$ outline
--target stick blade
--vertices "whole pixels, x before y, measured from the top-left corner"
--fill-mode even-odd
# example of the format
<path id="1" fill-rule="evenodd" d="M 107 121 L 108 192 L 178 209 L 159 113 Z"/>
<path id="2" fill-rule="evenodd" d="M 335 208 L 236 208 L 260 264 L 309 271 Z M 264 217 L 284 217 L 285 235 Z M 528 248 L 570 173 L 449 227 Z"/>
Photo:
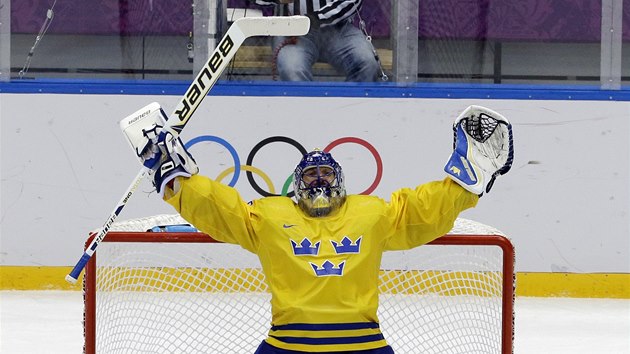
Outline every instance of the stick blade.
<path id="1" fill-rule="evenodd" d="M 245 37 L 256 36 L 300 36 L 308 33 L 310 26 L 310 20 L 305 16 L 268 16 L 266 17 L 245 17 L 237 19 L 232 26 L 235 26 L 241 29 Z"/>

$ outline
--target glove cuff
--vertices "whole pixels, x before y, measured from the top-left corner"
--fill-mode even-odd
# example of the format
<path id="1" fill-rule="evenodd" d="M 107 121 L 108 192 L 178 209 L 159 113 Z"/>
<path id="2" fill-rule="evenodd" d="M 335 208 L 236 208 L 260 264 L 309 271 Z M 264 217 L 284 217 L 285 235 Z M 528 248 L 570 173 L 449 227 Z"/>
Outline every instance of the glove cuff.
<path id="1" fill-rule="evenodd" d="M 453 151 L 451 156 L 445 165 L 444 170 L 449 177 L 465 189 L 477 195 L 481 196 L 484 192 L 487 177 L 483 171 L 467 159 L 457 151 Z"/>

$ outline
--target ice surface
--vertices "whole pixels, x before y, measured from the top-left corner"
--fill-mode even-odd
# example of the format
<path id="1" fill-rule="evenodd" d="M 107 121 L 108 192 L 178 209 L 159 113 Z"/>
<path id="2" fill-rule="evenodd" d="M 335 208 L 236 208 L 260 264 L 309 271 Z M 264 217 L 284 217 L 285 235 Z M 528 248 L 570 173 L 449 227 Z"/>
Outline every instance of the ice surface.
<path id="1" fill-rule="evenodd" d="M 565 354 L 630 354 L 630 300 L 606 299 L 542 298 L 528 298 L 518 297 L 516 303 L 516 325 L 515 354 L 537 354 L 542 353 Z M 83 331 L 82 326 L 83 306 L 82 293 L 74 291 L 0 291 L 0 354 L 82 353 L 83 343 Z"/>

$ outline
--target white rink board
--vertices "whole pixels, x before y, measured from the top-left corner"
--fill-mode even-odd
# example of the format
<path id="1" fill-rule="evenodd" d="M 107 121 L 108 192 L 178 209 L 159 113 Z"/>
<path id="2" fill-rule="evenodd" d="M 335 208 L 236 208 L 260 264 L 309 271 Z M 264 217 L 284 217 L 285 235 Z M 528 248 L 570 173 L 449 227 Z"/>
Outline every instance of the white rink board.
<path id="1" fill-rule="evenodd" d="M 498 179 L 492 192 L 482 198 L 477 208 L 463 213 L 463 217 L 494 226 L 512 238 L 517 250 L 517 271 L 542 272 L 589 272 L 630 273 L 630 225 L 628 209 L 630 204 L 630 104 L 625 102 L 353 98 L 251 97 L 211 97 L 204 101 L 182 136 L 185 142 L 199 136 L 212 135 L 228 141 L 244 165 L 252 148 L 263 139 L 274 136 L 290 137 L 308 149 L 325 146 L 339 138 L 354 137 L 367 141 L 377 150 L 383 162 L 383 177 L 373 193 L 387 199 L 392 191 L 443 177 L 442 168 L 452 148 L 452 120 L 470 104 L 485 105 L 504 114 L 513 122 L 516 143 L 514 167 L 508 175 Z M 2 94 L 0 107 L 2 160 L 1 221 L 1 265 L 69 266 L 74 264 L 80 255 L 88 231 L 101 226 L 139 169 L 138 164 L 118 129 L 118 120 L 153 101 L 159 101 L 169 113 L 179 98 L 175 96 L 124 96 L 102 95 Z M 361 193 L 372 184 L 376 174 L 376 165 L 370 152 L 360 145 L 345 143 L 331 150 L 345 169 L 349 193 Z M 278 193 L 300 156 L 295 147 L 282 143 L 266 145 L 255 157 L 253 165 L 268 175 Z M 214 142 L 196 144 L 190 150 L 200 163 L 202 173 L 214 178 L 234 164 L 231 154 L 224 146 Z M 153 193 L 149 183 L 145 181 L 122 214 L 121 219 L 174 212 Z M 246 199 L 260 198 L 243 171 L 236 185 Z M 257 179 L 259 186 L 268 188 L 263 180 Z M 232 174 L 222 180 L 230 183 Z"/>

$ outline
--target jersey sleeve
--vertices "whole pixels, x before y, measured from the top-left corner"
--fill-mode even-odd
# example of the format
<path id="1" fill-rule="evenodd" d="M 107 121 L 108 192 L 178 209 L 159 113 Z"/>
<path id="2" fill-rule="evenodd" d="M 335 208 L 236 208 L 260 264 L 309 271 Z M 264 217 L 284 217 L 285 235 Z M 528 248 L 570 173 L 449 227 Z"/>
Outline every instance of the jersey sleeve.
<path id="1" fill-rule="evenodd" d="M 199 230 L 222 242 L 237 244 L 250 251 L 256 253 L 258 248 L 258 241 L 253 230 L 250 215 L 250 207 L 241 197 L 237 190 L 221 183 L 199 175 L 194 175 L 189 178 L 178 178 L 179 187 L 175 193 L 167 193 L 165 200 L 177 210 L 183 218 L 192 224 Z"/>
<path id="2" fill-rule="evenodd" d="M 441 181 L 432 182 L 421 185 L 414 189 L 402 189 L 394 193 L 389 204 L 387 216 L 391 223 L 392 232 L 388 238 L 385 246 L 385 250 L 400 250 L 409 249 L 423 245 L 445 234 L 451 230 L 458 215 L 466 209 L 476 206 L 479 197 L 467 191 L 451 180 L 447 178 Z"/>

